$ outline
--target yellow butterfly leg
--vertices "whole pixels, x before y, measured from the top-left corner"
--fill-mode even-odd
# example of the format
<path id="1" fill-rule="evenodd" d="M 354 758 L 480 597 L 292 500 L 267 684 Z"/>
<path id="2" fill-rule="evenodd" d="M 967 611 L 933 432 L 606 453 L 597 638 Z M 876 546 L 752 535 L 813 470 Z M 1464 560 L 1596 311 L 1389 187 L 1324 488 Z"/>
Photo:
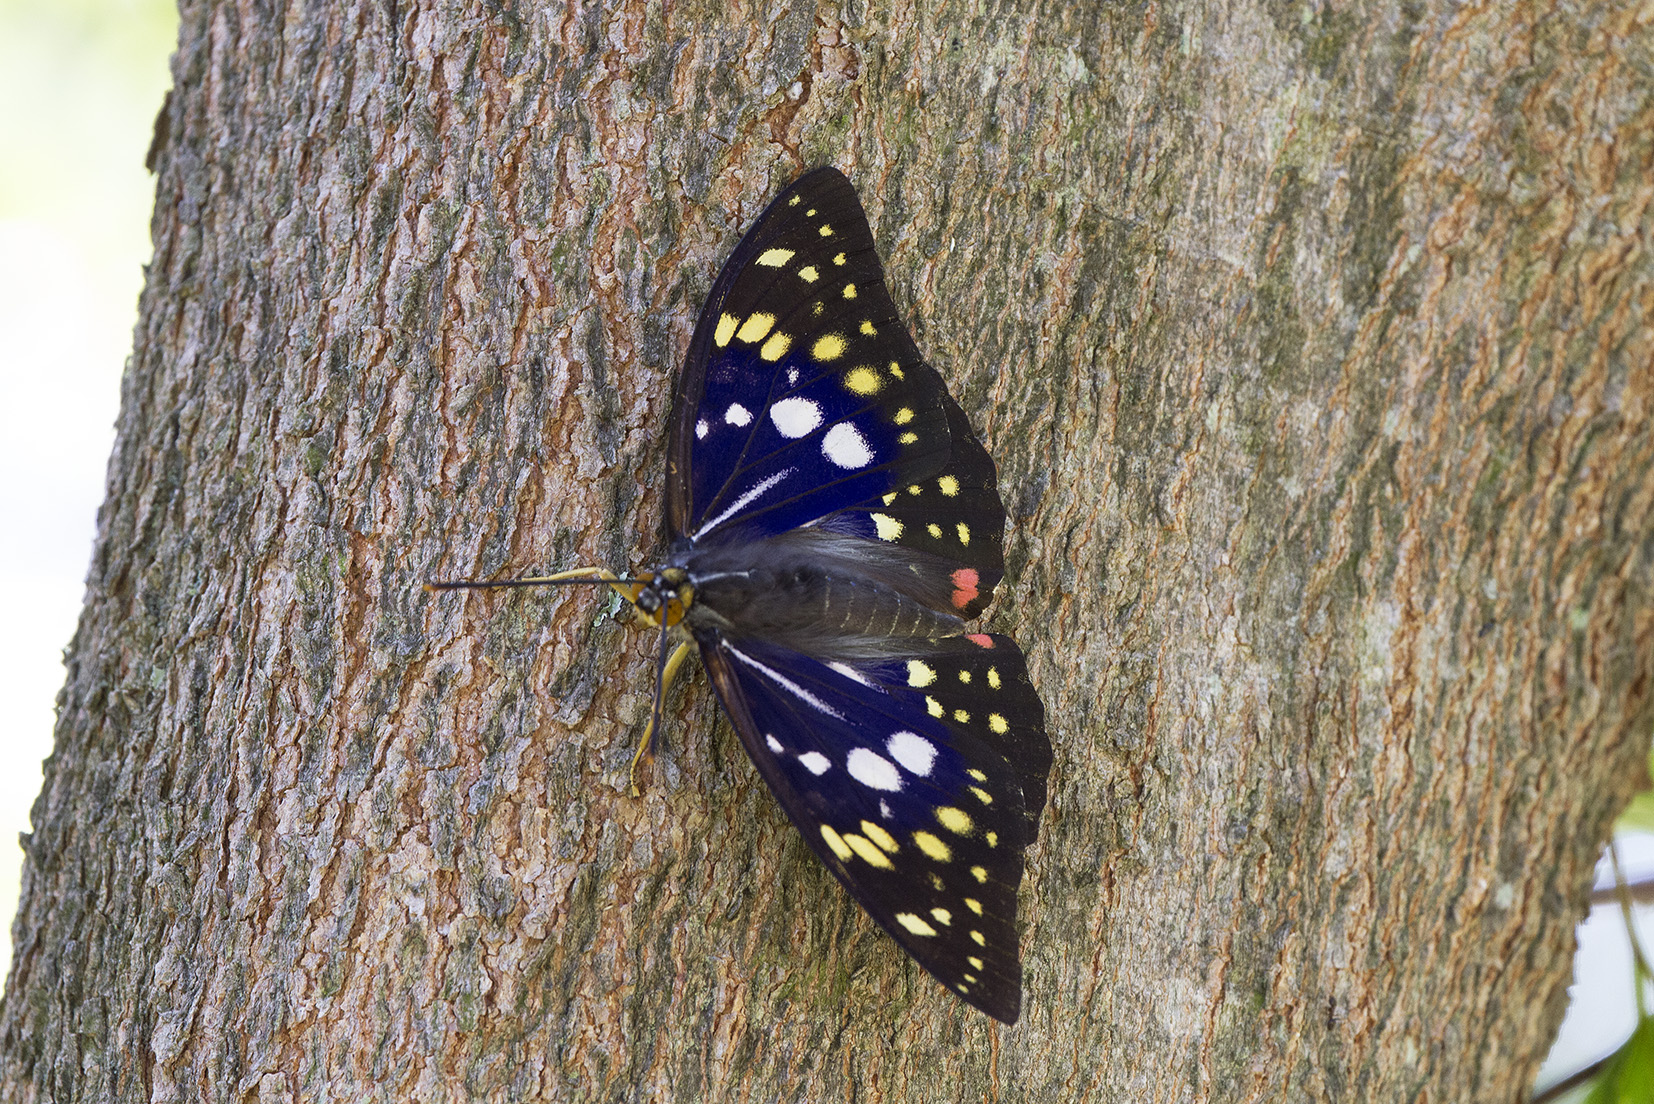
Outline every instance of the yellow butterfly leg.
<path id="1" fill-rule="evenodd" d="M 661 670 L 648 727 L 632 759 L 629 771 L 629 782 L 631 797 L 641 796 L 636 780 L 636 774 L 640 763 L 652 757 L 655 742 L 662 718 L 663 701 L 666 692 L 691 650 L 689 642 L 678 643 Z"/>

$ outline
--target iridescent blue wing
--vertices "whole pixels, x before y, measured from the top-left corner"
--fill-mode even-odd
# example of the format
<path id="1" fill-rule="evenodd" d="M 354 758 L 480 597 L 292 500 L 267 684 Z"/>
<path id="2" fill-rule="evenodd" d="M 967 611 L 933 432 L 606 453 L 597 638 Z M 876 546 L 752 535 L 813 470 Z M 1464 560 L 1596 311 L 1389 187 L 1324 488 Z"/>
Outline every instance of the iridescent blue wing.
<path id="1" fill-rule="evenodd" d="M 992 461 L 939 375 L 924 362 L 890 299 L 866 217 L 850 183 L 834 169 L 819 169 L 800 178 L 768 207 L 737 247 L 714 284 L 696 329 L 675 396 L 667 497 L 667 536 L 682 562 L 762 565 L 784 535 L 792 551 L 811 550 L 810 569 L 882 586 L 961 619 L 979 614 L 1002 575 L 1004 514 Z M 1024 852 L 1034 841 L 1051 758 L 1041 707 L 1016 644 L 1002 635 L 899 636 L 892 616 L 888 637 L 859 641 L 856 664 L 823 661 L 777 641 L 706 627 L 695 629 L 708 674 L 754 763 L 812 848 L 862 905 L 921 965 L 969 1003 L 1009 1023 L 1020 1010 L 1020 971 L 1015 916 Z M 814 629 L 787 621 L 796 643 Z"/>
<path id="2" fill-rule="evenodd" d="M 1003 516 L 992 462 L 939 375 L 924 361 L 890 299 L 865 213 L 848 180 L 834 168 L 822 168 L 802 176 L 766 209 L 733 252 L 708 296 L 677 387 L 670 454 L 667 512 L 668 538 L 703 546 L 730 541 L 749 541 L 810 525 L 911 547 L 944 559 L 950 609 L 969 617 L 983 608 L 1002 573 Z"/>
<path id="3" fill-rule="evenodd" d="M 1015 916 L 1024 852 L 1034 841 L 1051 759 L 1040 700 L 1029 682 L 1022 653 L 1008 636 L 974 634 L 923 643 L 909 659 L 829 664 L 758 640 L 702 641 L 702 658 L 747 752 L 812 849 L 862 906 L 923 967 L 966 1002 L 1009 1024 L 1020 1014 L 1020 962 Z"/>

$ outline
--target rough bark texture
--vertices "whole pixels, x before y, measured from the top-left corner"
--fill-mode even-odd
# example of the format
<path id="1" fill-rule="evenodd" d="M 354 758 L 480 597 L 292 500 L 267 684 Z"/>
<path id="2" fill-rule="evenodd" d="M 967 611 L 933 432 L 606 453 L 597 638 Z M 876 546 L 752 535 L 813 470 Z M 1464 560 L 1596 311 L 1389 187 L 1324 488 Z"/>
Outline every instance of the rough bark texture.
<path id="1" fill-rule="evenodd" d="M 186 3 L 158 169 L 155 245 L 88 595 L 31 841 L 0 1033 L 0 1094 L 8 1100 L 736 1100 L 1453 1101 L 1519 1097 L 1557 1024 L 1592 862 L 1615 812 L 1641 780 L 1654 708 L 1654 342 L 1652 12 L 1647 4 L 1147 3 L 1077 10 L 1067 3 L 529 5 Z M 698 679 L 674 696 L 673 743 L 641 800 L 624 794 L 625 768 L 648 705 L 650 640 L 596 594 L 426 596 L 422 578 L 645 560 L 657 550 L 668 386 L 715 267 L 768 196 L 805 166 L 844 167 L 865 196 L 898 302 L 998 457 L 1011 518 L 1009 579 L 992 621 L 1021 637 L 1048 705 L 1058 764 L 1025 895 L 1026 1013 L 1007 1030 L 949 998 L 864 918 L 783 821 Z"/>

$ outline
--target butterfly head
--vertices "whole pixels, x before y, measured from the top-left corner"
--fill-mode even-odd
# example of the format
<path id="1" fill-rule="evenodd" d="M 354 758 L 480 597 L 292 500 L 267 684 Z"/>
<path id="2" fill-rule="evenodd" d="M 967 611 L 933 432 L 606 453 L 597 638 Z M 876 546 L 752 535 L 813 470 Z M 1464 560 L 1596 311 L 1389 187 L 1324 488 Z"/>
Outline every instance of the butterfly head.
<path id="1" fill-rule="evenodd" d="M 636 581 L 621 588 L 621 592 L 639 611 L 651 625 L 670 628 L 680 624 L 694 600 L 694 588 L 685 569 L 681 567 L 668 567 L 656 572 L 642 572 Z"/>

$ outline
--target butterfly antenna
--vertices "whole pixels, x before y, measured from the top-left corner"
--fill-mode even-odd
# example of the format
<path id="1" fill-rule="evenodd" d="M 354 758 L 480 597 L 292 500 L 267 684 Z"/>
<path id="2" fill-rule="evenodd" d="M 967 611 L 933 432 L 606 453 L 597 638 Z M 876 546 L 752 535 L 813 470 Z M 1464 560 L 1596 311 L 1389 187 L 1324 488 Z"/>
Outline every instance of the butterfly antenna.
<path id="1" fill-rule="evenodd" d="M 600 568 L 578 568 L 552 575 L 488 581 L 472 580 L 432 580 L 424 583 L 424 589 L 429 592 L 464 589 L 514 588 L 571 585 L 644 585 L 648 580 L 619 576 Z"/>

